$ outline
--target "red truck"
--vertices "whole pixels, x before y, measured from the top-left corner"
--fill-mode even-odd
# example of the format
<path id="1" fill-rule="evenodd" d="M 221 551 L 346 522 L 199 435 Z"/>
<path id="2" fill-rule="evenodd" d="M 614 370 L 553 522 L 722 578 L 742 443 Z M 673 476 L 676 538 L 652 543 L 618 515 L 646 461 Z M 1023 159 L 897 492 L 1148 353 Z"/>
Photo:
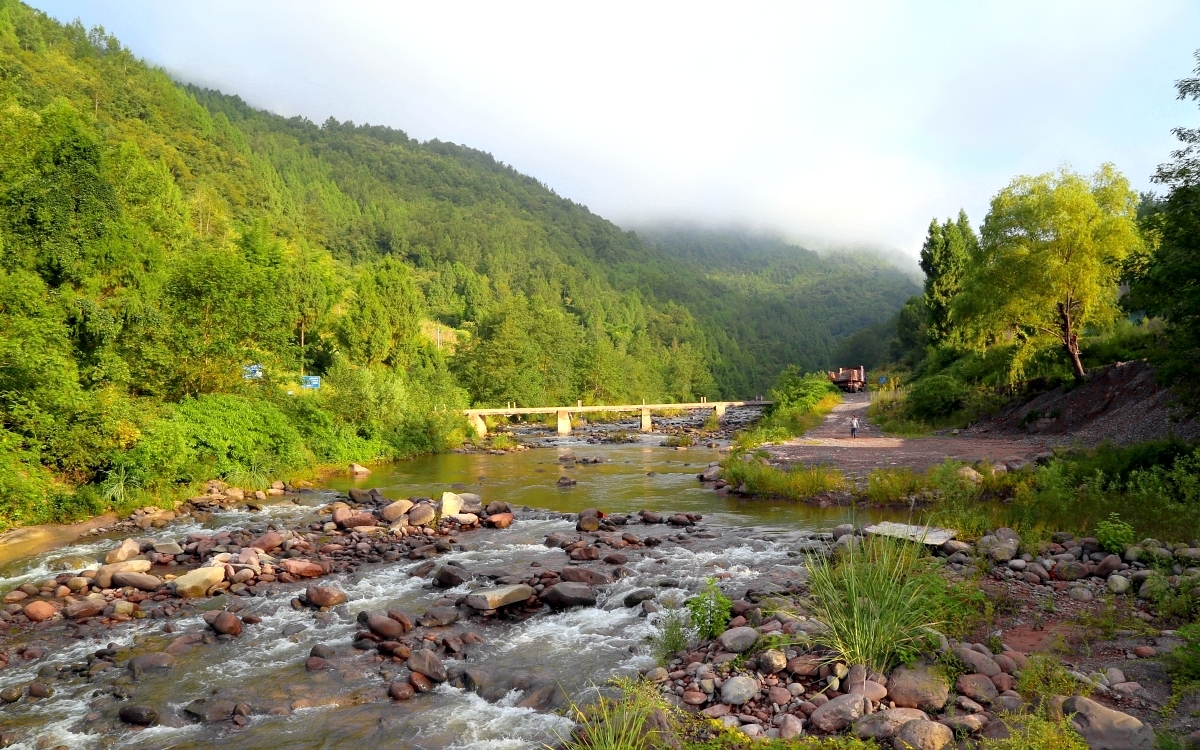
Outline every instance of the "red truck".
<path id="1" fill-rule="evenodd" d="M 829 380 L 843 391 L 854 393 L 863 391 L 866 387 L 865 372 L 865 367 L 861 366 L 856 368 L 839 368 L 837 372 L 828 371 Z"/>

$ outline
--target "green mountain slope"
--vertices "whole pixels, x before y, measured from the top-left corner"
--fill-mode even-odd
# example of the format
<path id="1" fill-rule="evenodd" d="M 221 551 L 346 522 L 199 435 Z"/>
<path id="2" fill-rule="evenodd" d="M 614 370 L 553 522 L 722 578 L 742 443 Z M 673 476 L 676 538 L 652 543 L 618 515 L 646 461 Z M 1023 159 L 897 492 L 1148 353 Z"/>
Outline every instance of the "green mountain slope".
<path id="1" fill-rule="evenodd" d="M 761 392 L 782 363 L 823 364 L 833 341 L 874 320 L 874 311 L 813 319 L 814 301 L 863 296 L 893 312 L 898 303 L 863 280 L 890 273 L 870 259 L 769 259 L 741 269 L 731 256 L 721 265 L 678 257 L 667 243 L 649 244 L 479 151 L 435 141 L 419 143 L 395 129 L 283 118 L 253 109 L 236 97 L 180 86 L 99 30 L 60 24 L 14 0 L 0 0 L 0 420 L 0 525 L 79 515 L 109 505 L 142 504 L 185 491 L 196 481 L 220 475 L 248 484 L 322 464 L 392 458 L 448 447 L 464 437 L 458 410 L 469 404 L 611 403 L 645 398 L 666 401 Z M 321 376 L 320 389 L 301 389 L 300 374 Z M 248 365 L 261 365 L 262 378 L 246 378 Z"/>

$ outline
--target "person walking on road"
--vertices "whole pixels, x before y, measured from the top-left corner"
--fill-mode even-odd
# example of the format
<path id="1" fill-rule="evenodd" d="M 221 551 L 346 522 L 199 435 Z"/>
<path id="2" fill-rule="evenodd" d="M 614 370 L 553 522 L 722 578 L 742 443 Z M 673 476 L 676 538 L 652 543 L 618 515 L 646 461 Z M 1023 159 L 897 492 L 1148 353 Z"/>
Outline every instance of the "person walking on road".
<path id="1" fill-rule="evenodd" d="M 853 417 L 851 421 L 850 429 L 852 439 L 856 438 L 859 427 L 859 422 L 857 417 Z"/>

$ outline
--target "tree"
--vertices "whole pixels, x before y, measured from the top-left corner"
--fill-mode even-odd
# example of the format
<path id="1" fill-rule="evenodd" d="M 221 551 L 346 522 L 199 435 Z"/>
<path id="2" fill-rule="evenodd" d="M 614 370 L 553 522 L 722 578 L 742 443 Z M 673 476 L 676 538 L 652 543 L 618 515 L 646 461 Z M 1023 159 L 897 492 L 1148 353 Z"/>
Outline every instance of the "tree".
<path id="1" fill-rule="evenodd" d="M 920 265 L 926 276 L 924 288 L 924 304 L 927 316 L 927 336 L 931 343 L 938 344 L 949 338 L 953 328 L 951 309 L 953 297 L 960 291 L 963 275 L 969 255 L 978 250 L 978 241 L 964 211 L 960 210 L 957 221 L 948 220 L 942 225 L 938 225 L 937 220 L 932 220 L 920 256 Z"/>
<path id="2" fill-rule="evenodd" d="M 1143 244 L 1136 223 L 1137 195 L 1111 164 L 1104 164 L 1090 179 L 1063 168 L 1057 173 L 1018 177 L 994 197 L 983 225 L 981 249 L 969 259 L 962 292 L 952 308 L 977 344 L 1008 338 L 1018 345 L 1015 370 L 1034 352 L 1051 344 L 1063 347 L 1077 378 L 1086 376 L 1079 354 L 1078 336 L 1086 327 L 1110 324 L 1118 315 L 1118 290 L 1123 260 Z"/>

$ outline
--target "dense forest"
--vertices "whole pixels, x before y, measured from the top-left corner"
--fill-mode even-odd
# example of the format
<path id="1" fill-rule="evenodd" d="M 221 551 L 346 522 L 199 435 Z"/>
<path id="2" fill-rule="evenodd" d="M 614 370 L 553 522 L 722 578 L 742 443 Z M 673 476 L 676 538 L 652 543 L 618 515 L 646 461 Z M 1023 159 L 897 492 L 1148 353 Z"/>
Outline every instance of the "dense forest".
<path id="1" fill-rule="evenodd" d="M 679 400 L 763 392 L 784 364 L 826 367 L 838 340 L 900 308 L 912 282 L 870 256 L 821 258 L 792 247 L 740 261 L 730 246 L 697 263 L 669 236 L 649 244 L 484 153 L 444 142 L 417 142 L 398 129 L 329 120 L 320 125 L 254 110 L 237 97 L 181 85 L 142 61 L 102 29 L 59 23 L 15 0 L 0 0 L 0 487 L 0 525 L 64 518 L 173 496 L 214 475 L 248 484 L 322 464 L 385 459 L 444 449 L 464 439 L 460 408 L 474 404 Z M 321 377 L 320 388 L 302 388 L 301 375 Z"/>

